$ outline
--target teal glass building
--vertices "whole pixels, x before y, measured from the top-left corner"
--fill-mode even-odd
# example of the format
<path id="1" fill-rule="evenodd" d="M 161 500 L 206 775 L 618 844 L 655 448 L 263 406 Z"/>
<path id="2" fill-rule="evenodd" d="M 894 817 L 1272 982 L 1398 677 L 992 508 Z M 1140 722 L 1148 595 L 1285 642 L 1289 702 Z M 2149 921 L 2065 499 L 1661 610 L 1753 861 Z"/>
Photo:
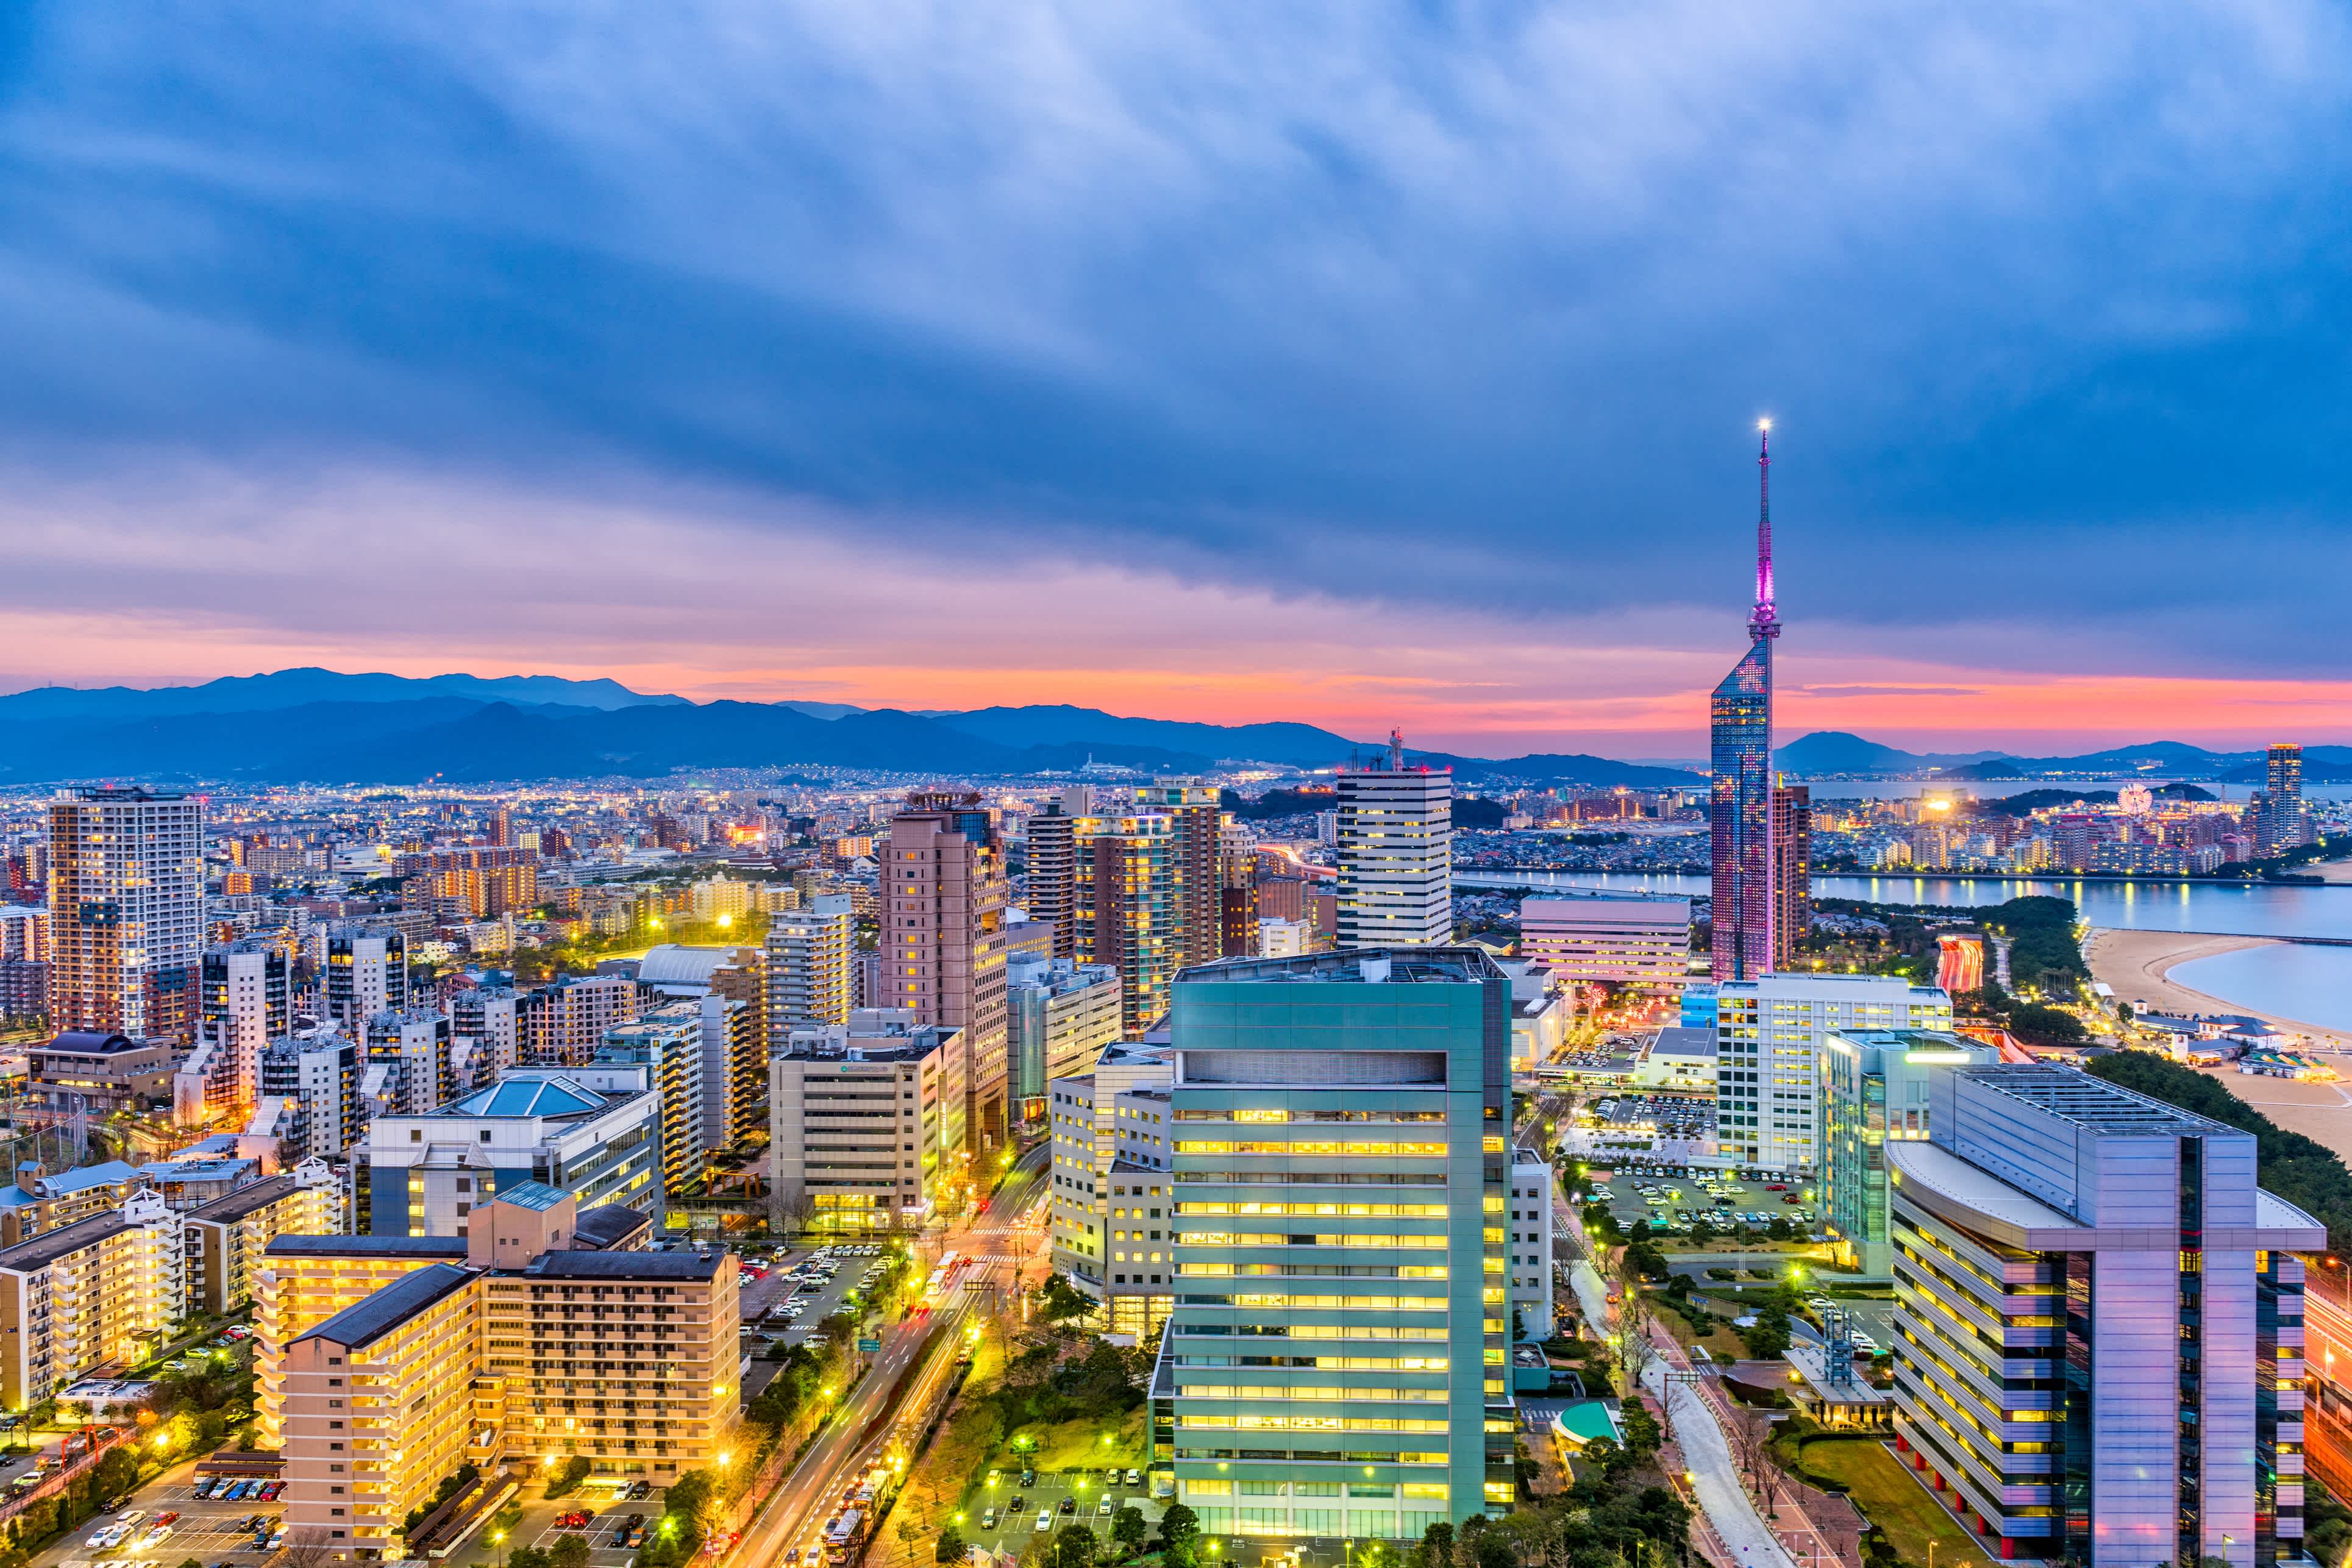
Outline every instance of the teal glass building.
<path id="1" fill-rule="evenodd" d="M 1172 988 L 1173 1303 L 1152 1381 L 1152 1459 L 1173 1466 L 1177 1498 L 1196 1510 L 1209 1536 L 1370 1541 L 1417 1539 L 1430 1523 L 1507 1510 L 1513 1494 L 1506 1216 L 1509 1166 L 1509 978 L 1478 948 L 1408 947 L 1228 963 L 1181 971 Z"/>

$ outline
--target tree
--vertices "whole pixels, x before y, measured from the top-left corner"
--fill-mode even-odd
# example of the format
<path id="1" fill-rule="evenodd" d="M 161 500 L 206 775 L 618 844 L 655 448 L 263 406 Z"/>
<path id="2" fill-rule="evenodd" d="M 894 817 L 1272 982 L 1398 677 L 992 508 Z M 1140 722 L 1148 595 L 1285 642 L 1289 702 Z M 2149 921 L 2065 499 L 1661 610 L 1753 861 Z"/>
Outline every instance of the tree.
<path id="1" fill-rule="evenodd" d="M 968 1551 L 967 1543 L 958 1529 L 950 1525 L 940 1531 L 935 1547 L 935 1562 L 943 1563 L 961 1562 L 966 1557 Z"/>
<path id="2" fill-rule="evenodd" d="M 591 1545 L 586 1536 L 575 1533 L 566 1533 L 559 1538 L 548 1552 L 552 1568 L 587 1568 L 591 1556 Z"/>
<path id="3" fill-rule="evenodd" d="M 1702 1247 L 1714 1239 L 1717 1232 L 1706 1214 L 1697 1214 L 1693 1219 L 1689 1235 L 1689 1239 L 1695 1247 Z"/>
<path id="4" fill-rule="evenodd" d="M 1054 1568 L 1093 1568 L 1098 1542 L 1089 1525 L 1075 1521 L 1062 1528 L 1055 1537 L 1053 1563 Z"/>
<path id="5" fill-rule="evenodd" d="M 1412 1568 L 1450 1568 L 1453 1552 L 1454 1531 L 1451 1523 L 1442 1520 L 1427 1525 L 1421 1542 L 1411 1552 Z"/>
<path id="6" fill-rule="evenodd" d="M 1047 1322 L 1059 1323 L 1068 1319 L 1084 1316 L 1095 1310 L 1097 1302 L 1075 1289 L 1064 1276 L 1057 1273 L 1049 1277 L 1038 1293 L 1038 1308 Z"/>
<path id="7" fill-rule="evenodd" d="M 93 1473 L 96 1495 L 101 1498 L 110 1498 L 129 1492 L 136 1486 L 139 1477 L 139 1465 L 136 1456 L 127 1447 L 118 1446 L 107 1450 L 100 1458 Z"/>
<path id="8" fill-rule="evenodd" d="M 508 1568 L 551 1568 L 551 1554 L 533 1546 L 525 1545 L 512 1549 L 507 1555 Z"/>
<path id="9" fill-rule="evenodd" d="M 1165 1548 L 1181 1548 L 1195 1540 L 1200 1533 L 1198 1516 L 1195 1510 L 1187 1505 L 1179 1502 L 1170 1504 L 1160 1520 L 1160 1539 Z"/>
<path id="10" fill-rule="evenodd" d="M 1146 1538 L 1148 1527 L 1141 1510 L 1131 1503 L 1120 1507 L 1113 1516 L 1110 1534 L 1112 1542 L 1118 1547 L 1122 1557 L 1131 1557 L 1140 1550 Z"/>

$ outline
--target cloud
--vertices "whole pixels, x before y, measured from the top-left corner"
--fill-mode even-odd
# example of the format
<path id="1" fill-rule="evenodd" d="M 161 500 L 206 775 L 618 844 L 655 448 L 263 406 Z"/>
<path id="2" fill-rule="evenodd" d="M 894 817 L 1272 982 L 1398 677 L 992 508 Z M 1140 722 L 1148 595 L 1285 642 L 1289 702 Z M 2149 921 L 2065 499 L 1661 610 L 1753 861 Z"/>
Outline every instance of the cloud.
<path id="1" fill-rule="evenodd" d="M 1701 3 L 1206 9 L 1066 4 L 994 12 L 913 2 L 478 7 L 221 5 L 130 18 L 100 7 L 32 7 L 0 45 L 0 323 L 13 347 L 0 404 L 9 458 L 40 494 L 161 492 L 159 513 L 102 567 L 116 605 L 192 627 L 226 616 L 261 644 L 556 648 L 588 626 L 693 683 L 800 668 L 898 671 L 921 692 L 981 669 L 1043 683 L 1033 611 L 982 624 L 959 595 L 1092 571 L 1155 603 L 1314 627 L 1335 652 L 1262 643 L 1268 670 L 1308 662 L 1381 694 L 1423 680 L 1496 723 L 1552 723 L 1512 649 L 1580 649 L 1577 690 L 1638 731 L 1704 683 L 1738 626 L 1752 500 L 1748 422 L 1776 413 L 1783 606 L 1790 639 L 1895 700 L 1892 663 L 1940 665 L 1952 700 L 1981 674 L 2324 681 L 2341 662 L 2308 628 L 2336 616 L 2328 562 L 2344 545 L 2347 309 L 2337 283 L 2352 44 L 2340 12 L 2295 0 L 2070 13 L 2019 5 L 1895 13 L 1813 0 L 1751 15 Z M 358 494 L 373 526 L 463 567 L 396 605 L 355 582 L 287 580 L 282 497 Z M 1060 634 L 1059 658 L 1078 672 L 1119 670 L 1131 604 Z M 890 562 L 898 591 L 852 625 L 829 600 L 865 562 Z M 730 609 L 706 656 L 653 598 L 698 591 Z M 600 519 L 575 542 L 515 521 L 538 513 Z M 232 614 L 228 560 L 270 600 Z M 509 586 L 487 621 L 476 583 Z"/>

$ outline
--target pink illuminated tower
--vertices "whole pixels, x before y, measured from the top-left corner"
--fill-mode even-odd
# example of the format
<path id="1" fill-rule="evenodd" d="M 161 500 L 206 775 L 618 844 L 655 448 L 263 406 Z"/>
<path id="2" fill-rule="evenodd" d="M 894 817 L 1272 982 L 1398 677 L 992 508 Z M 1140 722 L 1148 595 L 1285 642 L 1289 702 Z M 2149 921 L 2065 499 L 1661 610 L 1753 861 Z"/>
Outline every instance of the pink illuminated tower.
<path id="1" fill-rule="evenodd" d="M 1778 954 L 1773 842 L 1773 646 L 1781 630 L 1774 601 L 1769 495 L 1769 420 L 1761 428 L 1756 602 L 1748 623 L 1751 648 L 1715 689 L 1710 701 L 1711 759 L 1712 973 L 1717 981 L 1759 979 L 1773 967 Z"/>

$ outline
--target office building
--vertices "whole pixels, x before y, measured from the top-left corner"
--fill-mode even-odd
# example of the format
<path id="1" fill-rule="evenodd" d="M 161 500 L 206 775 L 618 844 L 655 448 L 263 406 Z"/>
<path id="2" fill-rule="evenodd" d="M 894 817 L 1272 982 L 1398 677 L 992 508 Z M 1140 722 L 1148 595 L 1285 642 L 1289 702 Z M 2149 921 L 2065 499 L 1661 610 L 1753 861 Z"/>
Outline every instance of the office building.
<path id="1" fill-rule="evenodd" d="M 1198 779 L 1161 779 L 1136 792 L 1139 804 L 1144 810 L 1169 817 L 1171 826 L 1171 854 L 1181 946 L 1179 966 L 1212 963 L 1223 955 L 1222 842 L 1223 820 L 1219 789 Z"/>
<path id="2" fill-rule="evenodd" d="M 1076 955 L 1078 924 L 1085 919 L 1076 904 L 1079 823 L 1097 816 L 1096 793 L 1091 785 L 1067 787 L 1027 820 L 1026 836 L 1025 907 L 1031 920 L 1053 926 L 1053 958 L 1070 958 Z"/>
<path id="3" fill-rule="evenodd" d="M 323 1159 L 311 1158 L 287 1172 L 251 1182 L 186 1213 L 184 1228 L 186 1248 L 186 1302 L 190 1310 L 220 1317 L 241 1310 L 255 1295 L 255 1281 L 271 1243 L 281 1235 L 337 1237 L 348 1229 L 347 1194 L 342 1180 Z"/>
<path id="4" fill-rule="evenodd" d="M 1407 945 L 1443 945 L 1452 940 L 1451 862 L 1451 771 L 1405 767 L 1402 737 L 1392 735 L 1386 768 L 1346 770 L 1337 775 L 1338 945 L 1343 949 Z"/>
<path id="5" fill-rule="evenodd" d="M 1059 960 L 1014 965 L 1008 970 L 1007 1008 L 1017 1097 L 1024 1121 L 1042 1119 L 1049 1082 L 1085 1070 L 1121 1033 L 1121 987 L 1115 969 Z"/>
<path id="6" fill-rule="evenodd" d="M 1177 880 L 1175 824 L 1164 814 L 1083 818 L 1078 826 L 1076 888 L 1074 902 L 1076 929 L 1076 957 L 1081 963 L 1108 965 L 1121 975 L 1122 1031 L 1138 1037 L 1157 1025 L 1168 1008 L 1168 988 L 1180 963 L 1183 944 L 1181 890 Z"/>
<path id="7" fill-rule="evenodd" d="M 264 1053 L 259 1066 L 259 1094 L 263 1112 L 256 1121 L 275 1126 L 295 1157 L 340 1157 L 359 1136 L 362 1126 L 361 1047 L 331 1029 L 274 1041 Z"/>
<path id="8" fill-rule="evenodd" d="M 404 932 L 389 925 L 339 925 L 327 932 L 322 993 L 328 1016 L 354 1038 L 363 1037 L 369 1019 L 384 1010 L 404 1007 L 407 1002 L 407 941 Z"/>
<path id="9" fill-rule="evenodd" d="M 1523 900 L 1520 906 L 1520 954 L 1548 970 L 1556 980 L 1570 984 L 1599 984 L 1677 991 L 1688 978 L 1690 902 L 1681 898 L 1600 896 L 1544 897 Z"/>
<path id="10" fill-rule="evenodd" d="M 1811 809 L 1809 786 L 1781 784 L 1772 791 L 1772 872 L 1774 970 L 1789 970 L 1797 966 L 1797 954 L 1810 930 L 1811 911 Z"/>
<path id="11" fill-rule="evenodd" d="M 1551 1337 L 1555 1328 L 1553 1238 L 1555 1183 L 1552 1167 L 1537 1152 L 1521 1147 L 1514 1150 L 1507 1213 L 1507 1272 L 1509 1303 L 1516 1317 L 1515 1340 L 1544 1340 Z"/>
<path id="12" fill-rule="evenodd" d="M 355 1198 L 362 1228 L 374 1235 L 464 1235 L 470 1209 L 499 1191 L 529 1180 L 568 1191 L 583 1208 L 615 1203 L 646 1213 L 660 1213 L 660 1100 L 636 1068 L 525 1068 L 426 1114 L 382 1114 L 368 1125 L 363 1147 L 354 1152 Z"/>
<path id="13" fill-rule="evenodd" d="M 1952 1015 L 1948 994 L 1895 977 L 1853 974 L 1792 973 L 1717 984 L 1717 1137 L 1720 1152 L 1737 1165 L 1790 1174 L 1813 1172 L 1822 1148 L 1822 1059 L 1830 1033 L 1877 1029 L 1949 1031 Z"/>
<path id="14" fill-rule="evenodd" d="M 1507 980 L 1481 949 L 1413 946 L 1219 964 L 1179 977 L 1172 1016 L 1175 1304 L 1151 1384 L 1151 1450 L 1208 1534 L 1416 1542 L 1430 1524 L 1511 1507 L 1515 1421 L 1509 1389 Z"/>
<path id="15" fill-rule="evenodd" d="M 969 1142 L 962 1121 L 969 1100 L 961 1079 L 966 1058 L 952 1029 L 916 1024 L 911 1009 L 859 1011 L 845 1025 L 800 1029 L 768 1061 L 772 1207 L 778 1231 L 867 1232 L 917 1227 L 940 1206 L 960 1204 L 971 1186 Z"/>
<path id="16" fill-rule="evenodd" d="M 1259 956 L 1255 935 L 1260 913 L 1257 883 L 1255 840 L 1250 830 L 1227 814 L 1220 819 L 1218 858 L 1220 956 L 1234 957 Z"/>
<path id="17" fill-rule="evenodd" d="M 156 1193 L 133 1193 L 119 1209 L 65 1225 L 0 1250 L 0 1405 L 16 1413 L 52 1396 L 85 1374 L 111 1362 L 128 1365 L 142 1362 L 183 1315 L 183 1218 Z"/>
<path id="18" fill-rule="evenodd" d="M 1050 1234 L 1054 1270 L 1098 1304 L 1091 1321 L 1097 1328 L 1149 1345 L 1173 1309 L 1171 1119 L 1168 1090 L 1174 1070 L 1169 1050 L 1113 1045 L 1099 1054 L 1092 1071 L 1055 1080 L 1048 1086 L 1051 1150 Z"/>
<path id="19" fill-rule="evenodd" d="M 1258 921 L 1255 957 L 1275 958 L 1304 955 L 1315 949 L 1314 930 L 1307 921 L 1262 918 Z"/>
<path id="20" fill-rule="evenodd" d="M 772 917 L 766 938 L 768 1014 L 768 1040 L 772 1049 L 782 1044 L 796 1028 L 845 1025 L 851 1011 L 851 963 L 855 943 L 851 900 L 846 893 L 815 894 L 802 909 Z"/>
<path id="21" fill-rule="evenodd" d="M 1712 973 L 1717 981 L 1754 981 L 1774 969 L 1780 949 L 1775 936 L 1780 905 L 1774 884 L 1773 649 L 1781 629 L 1775 606 L 1769 506 L 1769 428 L 1759 447 L 1759 505 L 1756 601 L 1748 624 L 1750 649 L 1715 689 L 1710 700 L 1710 806 Z"/>
<path id="22" fill-rule="evenodd" d="M 636 1016 L 639 988 L 627 974 L 570 975 L 521 994 L 517 1011 L 520 1057 L 524 1065 L 535 1068 L 580 1067 L 591 1061 L 608 1030 Z"/>
<path id="23" fill-rule="evenodd" d="M 77 789 L 49 805 L 49 1010 L 53 1028 L 168 1040 L 184 1047 L 194 1039 L 203 940 L 204 879 L 201 805 L 186 796 L 129 789 Z"/>
<path id="24" fill-rule="evenodd" d="M 172 1042 L 162 1039 L 137 1040 L 120 1033 L 66 1031 L 26 1052 L 26 1086 L 55 1108 L 80 1107 L 96 1113 L 169 1108 L 173 1103 L 176 1052 Z"/>
<path id="25" fill-rule="evenodd" d="M 1007 895 L 1002 846 L 994 814 L 976 794 L 941 791 L 910 795 L 907 810 L 893 817 L 882 869 L 880 940 L 889 1006 L 912 1010 L 918 1023 L 952 1030 L 966 1057 L 963 1073 L 967 1099 L 963 1123 L 974 1154 L 1003 1145 L 1009 1136 L 1008 1108 L 1012 1089 L 1007 1061 L 1003 932 Z"/>
<path id="26" fill-rule="evenodd" d="M 2255 1138 L 2071 1069 L 2038 1066 L 1958 1068 L 1934 1076 L 1928 1140 L 1888 1142 L 1896 1300 L 1894 1350 L 1897 1451 L 1960 1510 L 1990 1554 L 2116 1566 L 2218 1562 L 2251 1568 L 2301 1555 L 2303 1490 L 2302 1253 L 2325 1249 L 2325 1227 L 2257 1185 Z"/>
<path id="27" fill-rule="evenodd" d="M 1954 1068 L 1995 1064 L 2000 1058 L 1996 1048 L 1955 1034 L 1921 1030 L 1833 1030 L 1827 1034 L 1822 1059 L 1823 1143 L 1818 1169 L 1823 1223 L 1839 1265 L 1875 1282 L 1891 1278 L 1892 1237 L 1888 1223 L 1888 1179 L 1885 1146 L 1890 1142 L 1922 1141 L 1929 1137 L 1933 1075 Z"/>

